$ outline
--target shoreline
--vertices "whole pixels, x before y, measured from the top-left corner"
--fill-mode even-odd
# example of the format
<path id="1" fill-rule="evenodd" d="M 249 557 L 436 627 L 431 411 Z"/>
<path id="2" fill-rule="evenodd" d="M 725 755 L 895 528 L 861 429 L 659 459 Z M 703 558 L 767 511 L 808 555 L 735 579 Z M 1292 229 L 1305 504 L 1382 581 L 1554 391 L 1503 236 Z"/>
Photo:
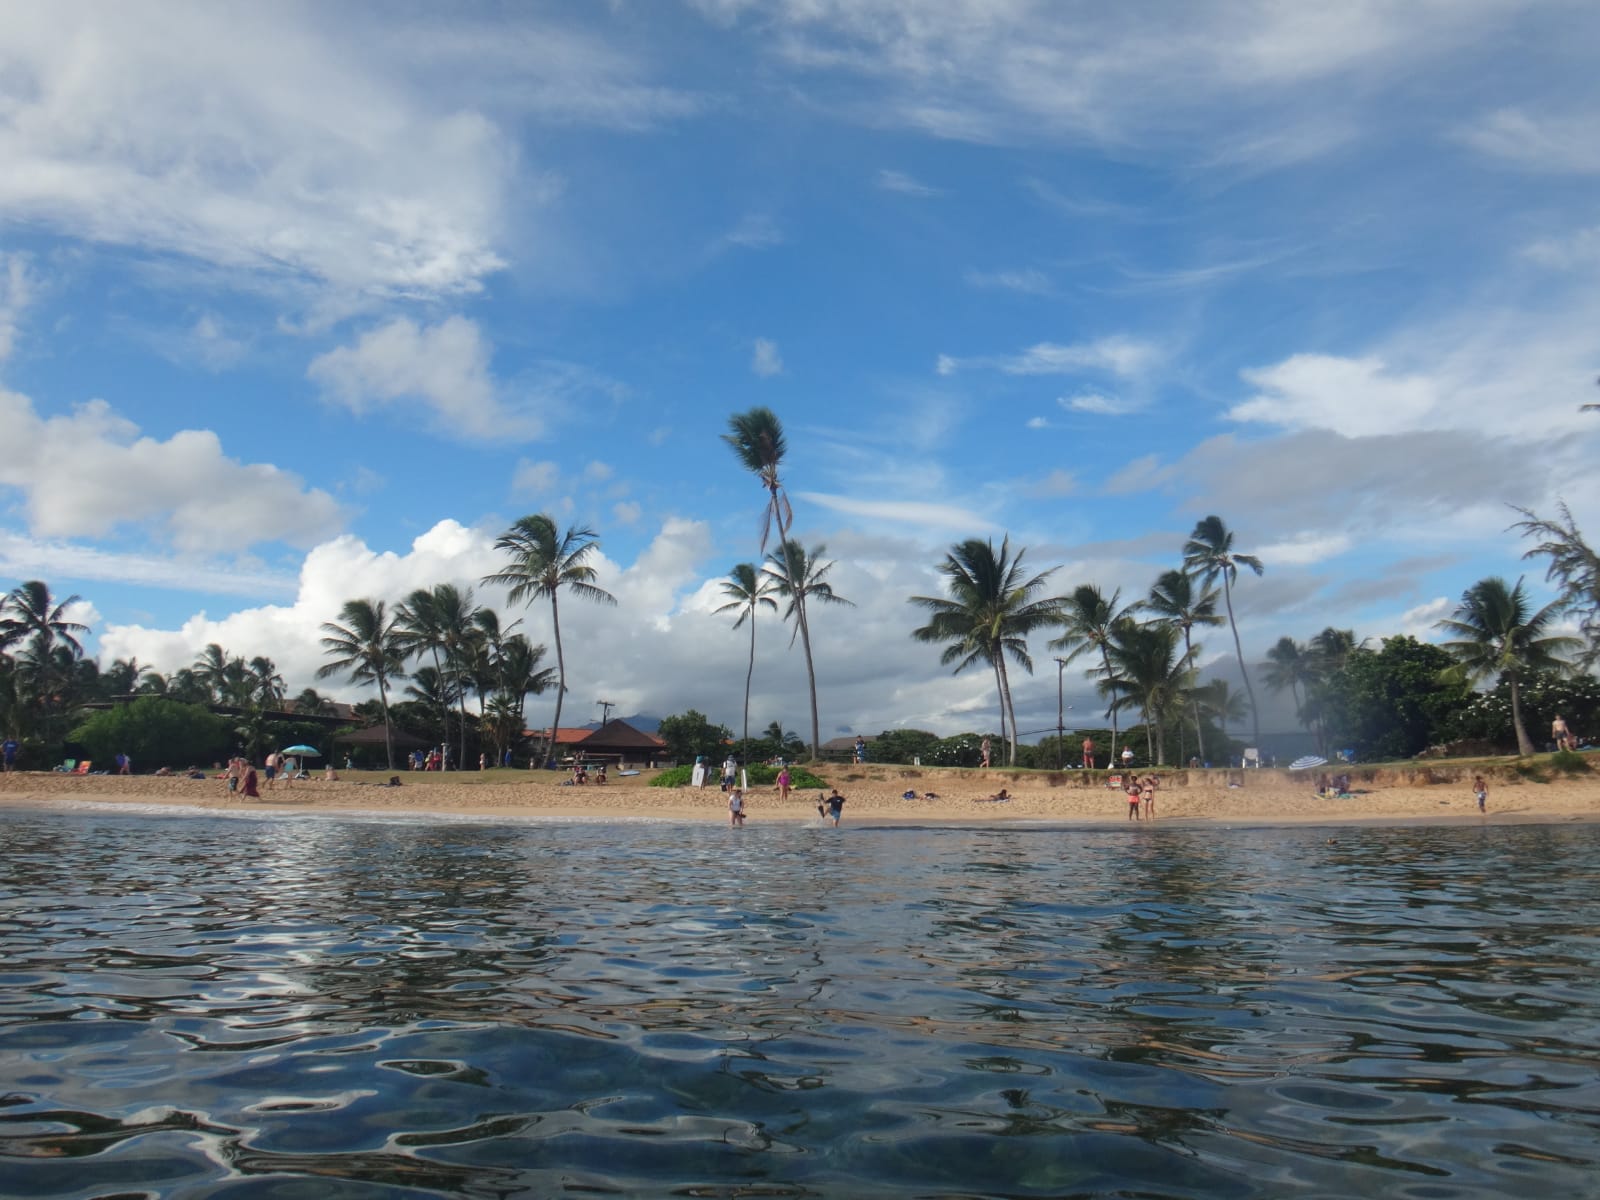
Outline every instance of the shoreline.
<path id="1" fill-rule="evenodd" d="M 1540 825 L 1600 822 L 1600 777 L 1557 778 L 1546 783 L 1494 781 L 1487 814 L 1477 814 L 1470 791 L 1457 782 L 1380 784 L 1345 799 L 1316 797 L 1309 786 L 1277 777 L 1255 777 L 1241 787 L 1224 787 L 1213 779 L 1170 782 L 1159 791 L 1155 820 L 1127 821 L 1125 801 L 1112 789 L 1015 778 L 1009 773 L 921 776 L 918 785 L 972 791 L 1003 786 L 1013 793 L 1006 803 L 941 794 L 934 800 L 901 798 L 907 785 L 882 768 L 875 779 L 855 771 L 838 780 L 847 799 L 843 827 L 1048 828 L 1071 830 L 1305 827 Z M 177 817 L 188 815 L 329 817 L 368 820 L 411 818 L 438 823 L 727 824 L 726 797 L 716 788 L 650 788 L 641 776 L 582 788 L 566 787 L 548 777 L 496 772 L 437 776 L 402 775 L 398 789 L 363 780 L 304 781 L 248 802 L 230 797 L 220 780 L 148 776 L 73 776 L 33 771 L 0 777 L 0 809 L 93 813 L 125 811 Z M 793 794 L 785 805 L 768 789 L 752 788 L 747 794 L 750 825 L 818 825 L 813 792 Z"/>

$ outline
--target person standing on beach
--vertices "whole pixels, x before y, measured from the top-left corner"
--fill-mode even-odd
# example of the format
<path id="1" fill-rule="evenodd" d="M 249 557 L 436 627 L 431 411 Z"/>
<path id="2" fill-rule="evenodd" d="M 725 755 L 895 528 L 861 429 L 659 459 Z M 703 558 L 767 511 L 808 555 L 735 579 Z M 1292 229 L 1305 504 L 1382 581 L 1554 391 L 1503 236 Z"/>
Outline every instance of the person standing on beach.
<path id="1" fill-rule="evenodd" d="M 991 760 L 992 746 L 990 737 L 986 734 L 981 742 L 980 748 L 981 760 L 981 767 L 988 769 L 991 765 Z"/>
<path id="2" fill-rule="evenodd" d="M 836 787 L 831 789 L 830 793 L 825 802 L 827 813 L 827 817 L 835 828 L 839 826 L 846 798 L 841 795 Z"/>
<path id="3" fill-rule="evenodd" d="M 1126 799 L 1128 803 L 1129 819 L 1136 821 L 1140 819 L 1140 812 L 1141 794 L 1137 781 L 1130 779 L 1126 787 Z"/>
<path id="4" fill-rule="evenodd" d="M 275 750 L 266 755 L 264 769 L 267 790 L 273 790 L 275 786 L 275 780 L 282 758 Z"/>
<path id="5" fill-rule="evenodd" d="M 1152 774 L 1144 778 L 1141 789 L 1141 793 L 1144 809 L 1144 819 L 1153 820 L 1155 816 L 1154 808 L 1158 783 L 1156 776 Z"/>
<path id="6" fill-rule="evenodd" d="M 730 827 L 736 827 L 742 826 L 745 820 L 744 799 L 741 789 L 736 787 L 731 790 L 729 797 Z"/>
<path id="7" fill-rule="evenodd" d="M 731 753 L 725 760 L 722 771 L 722 783 L 724 792 L 733 788 L 736 781 L 737 771 L 737 763 L 735 758 Z"/>
<path id="8" fill-rule="evenodd" d="M 854 747 L 854 763 L 859 764 L 865 763 L 866 758 L 866 745 L 862 736 L 858 735 L 855 740 Z"/>
<path id="9" fill-rule="evenodd" d="M 246 763 L 244 767 L 243 782 L 243 795 L 247 798 L 260 798 L 257 775 L 253 766 Z"/>
<path id="10" fill-rule="evenodd" d="M 1552 738 L 1558 751 L 1571 750 L 1571 740 L 1569 728 L 1561 715 L 1557 714 L 1554 718 L 1552 724 Z"/>
<path id="11" fill-rule="evenodd" d="M 1133 763 L 1134 755 L 1130 747 L 1125 745 L 1121 757 L 1124 770 L 1130 769 Z"/>
<path id="12" fill-rule="evenodd" d="M 1085 737 L 1082 744 L 1082 767 L 1087 770 L 1093 770 L 1095 763 L 1095 743 L 1091 737 Z"/>
<path id="13" fill-rule="evenodd" d="M 791 775 L 787 766 L 782 766 L 779 771 L 776 781 L 780 802 L 788 802 L 791 785 Z"/>
<path id="14" fill-rule="evenodd" d="M 1487 786 L 1483 776 L 1479 775 L 1474 778 L 1473 787 L 1477 806 L 1480 813 L 1486 813 Z"/>

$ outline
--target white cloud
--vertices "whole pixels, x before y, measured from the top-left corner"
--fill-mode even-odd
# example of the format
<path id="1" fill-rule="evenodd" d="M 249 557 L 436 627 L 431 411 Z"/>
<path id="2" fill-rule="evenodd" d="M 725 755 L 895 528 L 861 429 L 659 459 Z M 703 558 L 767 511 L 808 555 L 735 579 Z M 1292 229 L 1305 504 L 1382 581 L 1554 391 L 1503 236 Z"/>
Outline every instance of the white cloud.
<path id="1" fill-rule="evenodd" d="M 614 476 L 616 470 L 607 463 L 597 460 L 592 460 L 585 466 L 583 474 L 585 480 L 592 483 L 599 483 L 607 481 Z"/>
<path id="2" fill-rule="evenodd" d="M 719 238 L 719 248 L 731 246 L 747 249 L 766 249 L 783 243 L 785 237 L 773 217 L 765 214 L 746 214 L 736 227 Z"/>
<path id="3" fill-rule="evenodd" d="M 4 362 L 13 350 L 22 314 L 32 299 L 33 287 L 27 260 L 20 254 L 0 254 L 0 363 Z"/>
<path id="4" fill-rule="evenodd" d="M 751 370 L 757 375 L 764 378 L 771 377 L 782 373 L 784 365 L 776 343 L 766 338 L 757 338 L 754 343 L 751 364 Z"/>
<path id="5" fill-rule="evenodd" d="M 1600 265 L 1600 226 L 1593 226 L 1564 235 L 1541 239 L 1528 245 L 1524 252 L 1529 259 L 1542 265 L 1563 270 L 1587 269 Z"/>
<path id="6" fill-rule="evenodd" d="M 1033 494 L 1048 497 L 1059 497 L 1072 494 L 1078 490 L 1078 482 L 1073 473 L 1059 468 L 1052 471 L 1031 489 Z"/>
<path id="7" fill-rule="evenodd" d="M 920 182 L 905 172 L 889 169 L 880 169 L 875 178 L 875 185 L 882 190 L 918 197 L 933 197 L 942 194 L 942 190 Z"/>
<path id="8" fill-rule="evenodd" d="M 834 511 L 873 520 L 929 527 L 944 530 L 966 530 L 969 534 L 992 531 L 998 528 L 991 521 L 969 509 L 949 504 L 908 500 L 874 500 L 804 491 L 799 497 Z"/>
<path id="9" fill-rule="evenodd" d="M 0 389 L 0 421 L 12 446 L 28 450 L 0 456 L 0 484 L 22 491 L 30 531 L 36 538 L 101 537 L 121 528 L 146 527 L 183 551 L 205 553 L 239 550 L 269 540 L 304 545 L 335 530 L 343 521 L 338 503 L 323 490 L 306 488 L 301 478 L 270 464 L 246 464 L 226 456 L 214 431 L 182 429 L 163 442 L 140 434 L 139 428 L 98 399 L 79 406 L 69 415 L 41 418 L 26 397 Z"/>
<path id="10" fill-rule="evenodd" d="M 1074 396 L 1058 398 L 1057 403 L 1066 410 L 1097 415 L 1123 415 L 1135 411 L 1139 406 L 1128 400 L 1097 393 L 1085 393 Z"/>
<path id="11" fill-rule="evenodd" d="M 636 501 L 622 501 L 613 505 L 612 514 L 615 520 L 620 524 L 627 526 L 635 525 L 642 516 L 642 506 Z"/>
<path id="12" fill-rule="evenodd" d="M 1014 355 L 961 358 L 941 354 L 936 361 L 936 371 L 943 376 L 960 370 L 991 369 L 1014 375 L 1070 375 L 1088 372 L 1106 373 L 1122 378 L 1133 378 L 1144 374 L 1161 359 L 1161 351 L 1153 343 L 1123 335 L 1114 335 L 1088 342 L 1067 344 L 1046 342 L 1037 343 Z"/>
<path id="13" fill-rule="evenodd" d="M 1337 557 L 1350 549 L 1354 540 L 1347 534 L 1302 533 L 1283 541 L 1262 546 L 1255 552 L 1267 566 L 1308 566 Z"/>
<path id="14" fill-rule="evenodd" d="M 361 335 L 354 345 L 336 348 L 313 359 L 306 373 L 330 395 L 357 414 L 398 401 L 415 401 L 432 411 L 438 429 L 462 438 L 532 439 L 542 431 L 543 423 L 528 409 L 514 410 L 502 402 L 490 370 L 490 348 L 474 321 L 455 315 L 434 326 L 422 326 L 400 317 Z"/>
<path id="15" fill-rule="evenodd" d="M 1041 430 L 1049 428 L 1050 422 L 1044 417 L 1036 416 L 1028 419 L 1025 423 L 1025 427 L 1031 430 Z"/>
<path id="16" fill-rule="evenodd" d="M 561 478 L 558 464 L 551 461 L 532 461 L 521 459 L 513 472 L 512 489 L 517 496 L 530 497 L 544 496 L 552 492 L 558 487 Z"/>
<path id="17" fill-rule="evenodd" d="M 1592 174 L 1600 171 L 1600 147 L 1594 136 L 1595 114 L 1590 112 L 1572 114 L 1534 116 L 1519 108 L 1505 108 L 1489 114 L 1474 125 L 1460 132 L 1463 140 L 1485 154 L 1530 170 L 1560 174 Z"/>
<path id="18" fill-rule="evenodd" d="M 969 270 L 964 277 L 969 285 L 985 290 L 1004 290 L 1033 295 L 1047 295 L 1053 290 L 1049 277 L 1037 269 L 1027 268 L 986 272 Z"/>
<path id="19" fill-rule="evenodd" d="M 194 594 L 198 591 L 218 595 L 237 595 L 259 599 L 263 596 L 293 595 L 296 579 L 291 575 L 251 569 L 233 561 L 115 551 L 62 541 L 42 541 L 0 529 L 0 574 L 18 578 L 62 578 L 127 583 Z"/>
<path id="20" fill-rule="evenodd" d="M 1317 354 L 1298 354 L 1271 367 L 1243 371 L 1245 380 L 1260 390 L 1250 399 L 1229 409 L 1228 416 L 1236 421 L 1264 423 L 1292 429 L 1316 428 L 1334 430 L 1349 436 L 1362 436 L 1415 427 L 1434 409 L 1440 398 L 1432 380 L 1418 375 L 1396 375 L 1376 356 L 1353 359 Z"/>

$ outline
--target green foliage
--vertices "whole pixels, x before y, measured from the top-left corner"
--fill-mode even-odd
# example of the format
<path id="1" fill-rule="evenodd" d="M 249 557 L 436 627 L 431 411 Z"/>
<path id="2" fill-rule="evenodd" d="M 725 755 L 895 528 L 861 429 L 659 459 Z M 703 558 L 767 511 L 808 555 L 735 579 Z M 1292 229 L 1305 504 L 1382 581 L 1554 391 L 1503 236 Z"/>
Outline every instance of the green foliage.
<path id="1" fill-rule="evenodd" d="M 1572 751 L 1561 750 L 1554 753 L 1549 760 L 1551 768 L 1570 775 L 1580 775 L 1589 773 L 1591 769 L 1588 759 L 1582 754 Z"/>
<path id="2" fill-rule="evenodd" d="M 869 746 L 869 756 L 873 762 L 886 763 L 912 764 L 915 759 L 920 758 L 926 763 L 930 749 L 940 741 L 938 735 L 926 731 L 914 729 L 884 730 Z"/>
<path id="3" fill-rule="evenodd" d="M 1537 783 L 1546 784 L 1551 781 L 1545 765 L 1526 759 L 1520 759 L 1513 764 L 1512 769 L 1516 775 L 1525 780 Z"/>
<path id="4" fill-rule="evenodd" d="M 650 782 L 651 787 L 687 787 L 692 779 L 692 764 L 677 767 L 664 771 Z M 748 772 L 749 785 L 753 788 L 775 786 L 780 768 L 759 764 L 753 764 L 744 769 Z M 822 789 L 829 785 L 803 767 L 790 766 L 791 786 L 794 790 Z M 716 772 L 714 768 L 708 774 L 714 778 Z"/>
<path id="5" fill-rule="evenodd" d="M 1412 757 L 1440 739 L 1442 731 L 1453 727 L 1472 702 L 1470 689 L 1464 681 L 1447 682 L 1445 676 L 1454 659 L 1447 651 L 1405 635 L 1387 639 L 1379 651 L 1359 647 L 1351 651 L 1342 669 L 1329 676 L 1322 696 L 1325 718 L 1338 748 L 1350 748 L 1363 760 L 1394 760 Z"/>
<path id="6" fill-rule="evenodd" d="M 981 735 L 968 732 L 937 741 L 922 756 L 923 765 L 931 766 L 978 767 L 981 762 Z M 992 748 L 991 762 L 998 763 L 1002 760 L 997 742 Z"/>
<path id="7" fill-rule="evenodd" d="M 726 743 L 731 740 L 731 732 L 724 726 L 711 724 L 705 715 L 691 708 L 684 713 L 665 718 L 661 721 L 658 734 L 667 744 L 670 755 L 680 763 L 691 763 L 697 755 L 704 755 L 708 761 L 719 765 L 727 749 Z"/>
<path id="8" fill-rule="evenodd" d="M 1600 738 L 1600 681 L 1590 674 L 1567 677 L 1542 673 L 1522 681 L 1519 693 L 1522 716 L 1536 746 L 1548 745 L 1550 725 L 1556 715 L 1562 715 L 1573 734 L 1593 740 Z M 1515 734 L 1512 725 L 1509 681 L 1503 680 L 1492 689 L 1476 695 L 1439 740 L 1473 739 L 1490 741 L 1508 747 L 1514 744 Z"/>
<path id="9" fill-rule="evenodd" d="M 163 766 L 203 765 L 226 757 L 234 744 L 230 720 L 211 714 L 205 707 L 177 702 L 158 697 L 144 697 L 92 715 L 73 730 L 70 740 L 83 746 L 85 756 L 110 769 L 117 753 L 128 753 L 140 771 Z"/>

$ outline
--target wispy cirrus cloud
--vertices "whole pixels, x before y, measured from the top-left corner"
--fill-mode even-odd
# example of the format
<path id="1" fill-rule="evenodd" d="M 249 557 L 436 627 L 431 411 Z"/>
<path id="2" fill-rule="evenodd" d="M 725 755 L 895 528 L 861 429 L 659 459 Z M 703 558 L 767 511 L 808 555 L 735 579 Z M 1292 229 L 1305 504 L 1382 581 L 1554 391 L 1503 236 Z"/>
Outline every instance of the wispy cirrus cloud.
<path id="1" fill-rule="evenodd" d="M 806 492 L 799 494 L 800 498 L 837 512 L 861 518 L 899 524 L 907 524 L 942 530 L 966 530 L 978 532 L 991 532 L 999 528 L 987 518 L 969 509 L 957 505 L 909 500 L 877 500 L 822 493 Z"/>
<path id="2" fill-rule="evenodd" d="M 1032 295 L 1047 295 L 1054 289 L 1051 280 L 1044 272 L 1031 268 L 990 271 L 968 271 L 964 278 L 969 285 L 983 290 L 1003 290 Z"/>
<path id="3" fill-rule="evenodd" d="M 941 195 L 943 190 L 921 182 L 903 171 L 887 169 L 880 169 L 874 178 L 875 186 L 882 190 L 916 197 L 927 198 Z"/>
<path id="4" fill-rule="evenodd" d="M 1131 378 L 1143 374 L 1157 363 L 1162 355 L 1160 348 L 1153 343 L 1128 336 L 1117 335 L 1080 343 L 1038 343 L 1012 355 L 961 357 L 940 354 L 935 364 L 939 375 L 950 375 L 960 371 L 979 369 L 995 370 L 1012 375 L 1069 375 L 1090 371 L 1108 373 L 1118 377 Z"/>

